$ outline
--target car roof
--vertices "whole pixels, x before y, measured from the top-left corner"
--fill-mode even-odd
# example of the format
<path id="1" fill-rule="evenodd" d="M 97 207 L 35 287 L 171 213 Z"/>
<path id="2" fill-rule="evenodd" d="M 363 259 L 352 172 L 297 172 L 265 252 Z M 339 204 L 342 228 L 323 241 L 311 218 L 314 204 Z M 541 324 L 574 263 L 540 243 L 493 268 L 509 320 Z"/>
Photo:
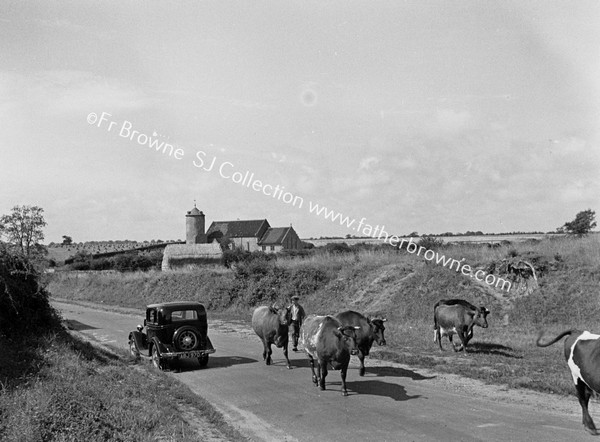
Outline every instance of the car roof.
<path id="1" fill-rule="evenodd" d="M 200 308 L 205 308 L 201 303 L 194 301 L 175 301 L 173 302 L 167 302 L 151 304 L 147 305 L 147 309 L 151 308 L 155 308 L 159 309 L 164 308 L 174 309 L 179 308 L 191 308 L 195 309 Z"/>

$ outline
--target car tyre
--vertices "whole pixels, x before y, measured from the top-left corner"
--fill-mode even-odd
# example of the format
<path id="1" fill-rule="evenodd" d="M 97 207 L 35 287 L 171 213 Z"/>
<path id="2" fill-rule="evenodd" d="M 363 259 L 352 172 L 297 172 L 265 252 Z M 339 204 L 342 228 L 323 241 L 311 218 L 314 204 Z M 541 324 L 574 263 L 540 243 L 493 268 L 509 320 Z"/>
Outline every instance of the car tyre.
<path id="1" fill-rule="evenodd" d="M 163 358 L 161 358 L 160 353 L 156 345 L 153 345 L 152 350 L 152 362 L 154 366 L 155 367 L 160 370 L 164 370 L 165 367 Z"/>
<path id="2" fill-rule="evenodd" d="M 207 366 L 209 360 L 209 356 L 208 354 L 204 354 L 204 355 L 198 358 L 199 364 L 201 368 L 203 368 Z"/>
<path id="3" fill-rule="evenodd" d="M 129 342 L 129 350 L 130 354 L 136 361 L 140 359 L 140 353 L 136 343 L 134 339 L 132 338 Z"/>
<path id="4" fill-rule="evenodd" d="M 174 335 L 173 339 L 173 343 L 175 347 L 178 351 L 192 351 L 197 349 L 200 345 L 200 335 L 194 327 L 188 326 L 184 326 L 177 330 Z"/>

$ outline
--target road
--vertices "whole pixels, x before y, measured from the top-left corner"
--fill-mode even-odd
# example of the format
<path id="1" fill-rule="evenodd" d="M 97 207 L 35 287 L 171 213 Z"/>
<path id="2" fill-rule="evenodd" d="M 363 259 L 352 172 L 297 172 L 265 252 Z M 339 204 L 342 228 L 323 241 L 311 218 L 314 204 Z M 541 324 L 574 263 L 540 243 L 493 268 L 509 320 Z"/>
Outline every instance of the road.
<path id="1" fill-rule="evenodd" d="M 490 386 L 453 375 L 444 375 L 377 360 L 367 359 L 367 374 L 362 378 L 358 376 L 357 361 L 354 357 L 348 375 L 349 397 L 342 397 L 339 371 L 329 371 L 326 391 L 321 391 L 312 385 L 310 370 L 304 353 L 289 353 L 294 369 L 286 369 L 281 349 L 273 349 L 274 365 L 266 366 L 262 360 L 262 343 L 243 325 L 231 325 L 217 321 L 209 321 L 209 335 L 217 351 L 212 355 L 207 368 L 199 369 L 195 361 L 187 361 L 179 372 L 169 373 L 213 404 L 243 434 L 253 440 L 302 441 L 324 440 L 331 441 L 571 441 L 592 439 L 583 430 L 579 405 L 574 399 Z M 127 348 L 127 335 L 143 319 L 141 314 L 126 314 L 59 302 L 52 303 L 81 333 L 96 341 L 121 348 Z"/>

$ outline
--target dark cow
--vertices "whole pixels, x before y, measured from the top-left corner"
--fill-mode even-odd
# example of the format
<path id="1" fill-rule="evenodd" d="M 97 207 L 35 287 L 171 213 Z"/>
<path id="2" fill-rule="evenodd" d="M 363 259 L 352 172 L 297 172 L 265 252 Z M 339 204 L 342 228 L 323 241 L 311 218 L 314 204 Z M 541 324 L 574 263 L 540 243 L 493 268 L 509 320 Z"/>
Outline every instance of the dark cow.
<path id="1" fill-rule="evenodd" d="M 538 347 L 547 347 L 555 343 L 564 337 L 568 336 L 564 343 L 564 350 L 565 358 L 570 369 L 575 386 L 578 399 L 582 409 L 582 422 L 586 431 L 593 435 L 600 434 L 596 428 L 588 410 L 589 399 L 593 392 L 600 393 L 600 335 L 589 333 L 591 332 L 572 329 L 563 332 L 547 343 L 541 343 L 543 331 L 539 334 L 536 343 Z"/>
<path id="2" fill-rule="evenodd" d="M 328 373 L 326 364 L 331 363 L 334 370 L 341 370 L 342 394 L 347 397 L 346 374 L 351 354 L 357 354 L 356 331 L 361 327 L 355 326 L 344 326 L 335 318 L 331 316 L 323 316 L 309 315 L 304 321 L 301 327 L 301 344 L 308 356 L 310 361 L 313 382 L 319 386 L 321 390 L 325 390 L 325 379 Z M 315 374 L 314 363 L 317 359 L 317 374 Z"/>
<path id="3" fill-rule="evenodd" d="M 335 317 L 345 326 L 357 326 L 361 328 L 356 331 L 357 346 L 358 348 L 358 357 L 360 361 L 360 366 L 359 375 L 364 376 L 365 372 L 364 359 L 369 353 L 374 341 L 381 346 L 386 345 L 384 334 L 385 328 L 384 323 L 387 319 L 370 319 L 357 312 L 348 310 L 337 314 Z"/>
<path id="4" fill-rule="evenodd" d="M 466 346 L 473 335 L 473 326 L 477 325 L 487 329 L 488 325 L 486 318 L 490 311 L 483 306 L 477 307 L 466 301 L 461 299 L 450 299 L 448 300 L 441 300 L 436 303 L 434 307 L 434 342 L 438 342 L 440 350 L 444 350 L 442 346 L 441 339 L 443 336 L 447 336 L 455 351 L 466 350 Z M 453 334 L 457 333 L 462 343 L 458 347 L 452 342 Z"/>
<path id="5" fill-rule="evenodd" d="M 288 328 L 291 320 L 291 312 L 289 308 L 284 308 L 278 309 L 274 306 L 260 306 L 255 309 L 252 318 L 252 325 L 253 329 L 262 341 L 264 349 L 262 358 L 266 361 L 266 365 L 270 365 L 272 361 L 271 358 L 272 353 L 271 344 L 275 345 L 279 348 L 283 348 L 283 352 L 287 362 L 287 367 L 291 370 L 291 364 L 288 355 L 288 336 L 289 332 Z"/>

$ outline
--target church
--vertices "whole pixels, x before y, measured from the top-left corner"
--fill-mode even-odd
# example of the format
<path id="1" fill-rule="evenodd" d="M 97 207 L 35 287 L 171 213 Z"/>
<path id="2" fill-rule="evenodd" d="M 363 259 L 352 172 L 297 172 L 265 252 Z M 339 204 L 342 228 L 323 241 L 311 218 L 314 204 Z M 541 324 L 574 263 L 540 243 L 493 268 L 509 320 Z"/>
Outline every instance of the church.
<path id="1" fill-rule="evenodd" d="M 211 262 L 215 262 L 221 258 L 222 250 L 227 249 L 237 248 L 251 252 L 256 251 L 262 251 L 266 253 L 275 253 L 285 250 L 298 250 L 303 248 L 303 243 L 291 225 L 287 227 L 271 227 L 266 219 L 250 220 L 214 221 L 205 231 L 205 215 L 194 204 L 194 208 L 186 213 L 186 244 L 170 244 L 165 248 L 163 256 L 162 269 L 166 270 L 176 267 Z"/>

